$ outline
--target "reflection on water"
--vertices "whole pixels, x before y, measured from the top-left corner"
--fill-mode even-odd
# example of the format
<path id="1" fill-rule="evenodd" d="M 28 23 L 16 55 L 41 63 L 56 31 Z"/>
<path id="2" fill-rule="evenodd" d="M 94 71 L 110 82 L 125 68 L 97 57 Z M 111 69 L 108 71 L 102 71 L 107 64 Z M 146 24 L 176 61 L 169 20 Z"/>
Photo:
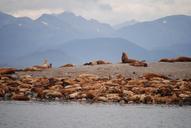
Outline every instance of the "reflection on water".
<path id="1" fill-rule="evenodd" d="M 185 106 L 181 107 L 177 106 L 170 106 L 148 105 L 129 105 L 107 104 L 87 104 L 71 103 L 49 102 L 44 103 L 42 102 L 0 102 L 0 128 L 190 128 L 191 124 L 191 106 Z"/>

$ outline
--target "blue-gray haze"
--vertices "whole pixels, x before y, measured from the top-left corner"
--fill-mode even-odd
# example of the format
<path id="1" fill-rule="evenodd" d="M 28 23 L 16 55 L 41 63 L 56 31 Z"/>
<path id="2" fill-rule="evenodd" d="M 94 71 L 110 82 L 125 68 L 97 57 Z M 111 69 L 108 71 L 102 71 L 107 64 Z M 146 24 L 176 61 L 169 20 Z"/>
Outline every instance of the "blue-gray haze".
<path id="1" fill-rule="evenodd" d="M 128 52 L 130 58 L 134 58 L 144 60 L 157 60 L 162 57 L 191 56 L 191 16 L 181 15 L 176 15 L 164 17 L 153 21 L 141 22 L 135 22 L 131 24 L 122 24 L 121 27 L 113 27 L 108 24 L 102 23 L 95 20 L 88 20 L 80 16 L 77 16 L 70 12 L 66 12 L 59 14 L 45 14 L 35 20 L 25 17 L 17 18 L 1 12 L 0 17 L 0 66 L 14 66 L 18 67 L 27 66 L 40 63 L 43 59 L 47 58 L 55 67 L 67 63 L 73 63 L 80 64 L 97 59 L 104 59 L 116 63 L 120 61 L 121 54 L 123 51 Z"/>

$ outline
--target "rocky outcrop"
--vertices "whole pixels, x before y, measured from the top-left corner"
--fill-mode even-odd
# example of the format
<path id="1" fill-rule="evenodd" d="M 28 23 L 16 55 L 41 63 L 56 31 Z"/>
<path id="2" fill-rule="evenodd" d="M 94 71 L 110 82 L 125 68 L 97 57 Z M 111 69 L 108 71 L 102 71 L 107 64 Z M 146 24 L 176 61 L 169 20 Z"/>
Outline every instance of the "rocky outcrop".
<path id="1" fill-rule="evenodd" d="M 175 62 L 191 62 L 191 58 L 189 57 L 179 57 L 175 58 L 169 58 L 171 59 L 166 58 L 160 59 L 159 62 L 172 62 L 170 63 Z"/>
<path id="2" fill-rule="evenodd" d="M 122 63 L 129 63 L 129 65 L 139 67 L 146 67 L 149 65 L 143 61 L 141 61 L 133 59 L 129 59 L 127 53 L 123 52 L 122 55 L 121 59 Z"/>
<path id="3" fill-rule="evenodd" d="M 91 74 L 80 74 L 77 78 L 36 78 L 29 76 L 25 76 L 16 78 L 11 76 L 4 75 L 0 75 L 0 94 L 1 100 L 35 100 L 53 100 L 76 101 L 84 101 L 93 103 L 94 102 L 108 102 L 131 103 L 158 104 L 191 104 L 191 80 L 187 80 L 177 79 L 175 80 L 159 74 L 147 73 L 135 79 L 130 78 L 126 78 L 121 75 L 117 75 L 116 77 L 108 78 L 101 78 L 95 75 Z"/>

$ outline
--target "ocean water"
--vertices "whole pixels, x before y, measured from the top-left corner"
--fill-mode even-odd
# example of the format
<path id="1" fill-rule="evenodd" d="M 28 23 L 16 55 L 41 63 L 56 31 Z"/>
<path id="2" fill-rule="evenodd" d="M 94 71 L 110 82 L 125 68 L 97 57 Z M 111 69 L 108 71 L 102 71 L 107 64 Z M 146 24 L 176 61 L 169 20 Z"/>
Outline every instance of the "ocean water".
<path id="1" fill-rule="evenodd" d="M 178 106 L 156 105 L 130 105 L 108 104 L 93 104 L 81 103 L 49 102 L 26 102 L 4 101 L 0 101 L 0 128 L 191 128 L 191 106 Z"/>

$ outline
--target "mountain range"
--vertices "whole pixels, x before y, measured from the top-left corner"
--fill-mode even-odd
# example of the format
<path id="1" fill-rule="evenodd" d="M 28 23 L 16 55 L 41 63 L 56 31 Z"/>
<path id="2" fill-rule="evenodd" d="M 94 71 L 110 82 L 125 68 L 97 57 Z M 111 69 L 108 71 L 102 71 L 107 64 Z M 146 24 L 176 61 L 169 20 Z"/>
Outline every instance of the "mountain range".
<path id="1" fill-rule="evenodd" d="M 0 12 L 0 66 L 7 66 L 22 67 L 40 63 L 43 59 L 47 58 L 53 65 L 58 66 L 67 63 L 73 63 L 80 64 L 97 59 L 104 59 L 116 63 L 120 61 L 121 52 L 127 51 L 130 57 L 150 61 L 157 60 L 162 57 L 171 57 L 183 55 L 187 56 L 191 56 L 191 16 L 179 15 L 168 16 L 151 21 L 141 22 L 134 21 L 130 22 L 126 22 L 120 25 L 116 25 L 119 27 L 114 27 L 108 24 L 97 21 L 92 19 L 88 20 L 80 16 L 78 16 L 70 12 L 66 12 L 59 14 L 44 14 L 36 20 L 33 20 L 27 17 L 21 17 L 19 18 Z"/>
<path id="2" fill-rule="evenodd" d="M 158 19 L 153 21 L 141 22 L 134 25 L 124 27 L 118 30 L 118 33 L 120 33 L 122 37 L 127 39 L 138 44 L 139 45 L 148 49 L 156 49 L 161 48 L 170 47 L 173 45 L 181 44 L 182 45 L 191 43 L 190 36 L 191 38 L 191 16 L 181 15 L 177 15 L 173 16 L 169 16 Z"/>
<path id="3" fill-rule="evenodd" d="M 117 29 L 121 29 L 121 28 L 125 27 L 139 23 L 139 21 L 135 20 L 128 20 L 130 21 L 126 21 L 124 22 L 119 24 L 113 25 L 113 28 Z"/>

